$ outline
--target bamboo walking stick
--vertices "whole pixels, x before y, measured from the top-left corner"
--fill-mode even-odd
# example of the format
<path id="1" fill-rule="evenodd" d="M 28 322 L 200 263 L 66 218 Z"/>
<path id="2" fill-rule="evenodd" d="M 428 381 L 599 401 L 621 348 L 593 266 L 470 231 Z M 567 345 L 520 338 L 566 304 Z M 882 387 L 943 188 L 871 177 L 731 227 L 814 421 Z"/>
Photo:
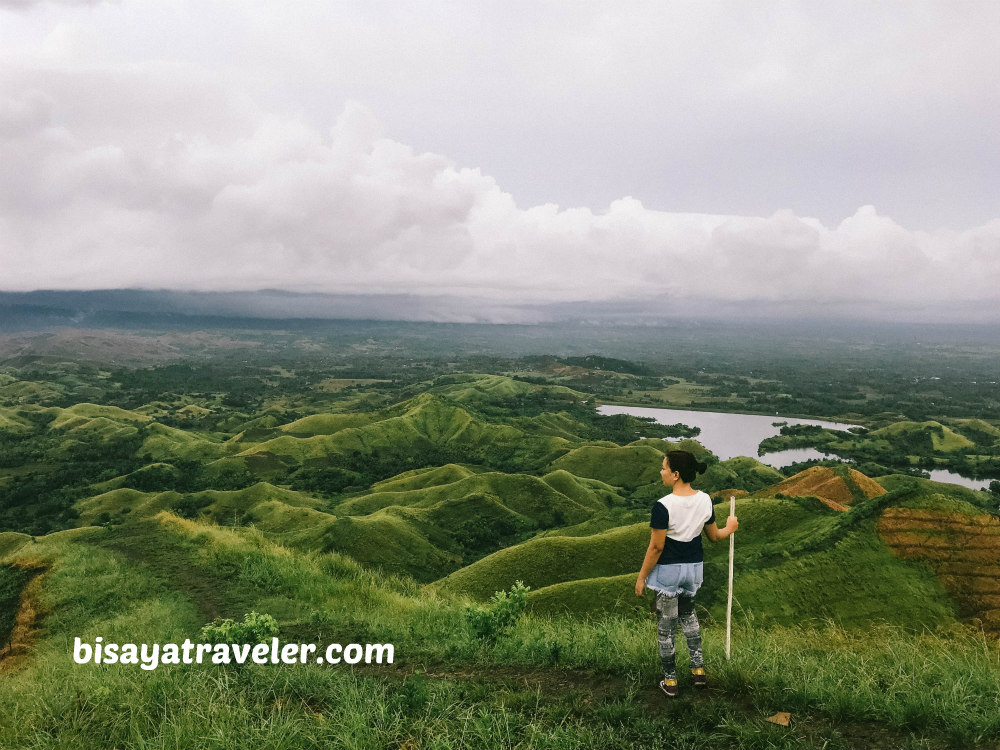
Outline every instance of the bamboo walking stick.
<path id="1" fill-rule="evenodd" d="M 731 659 L 730 658 L 732 609 L 733 599 L 734 559 L 734 534 L 730 534 L 729 567 L 729 582 L 728 593 L 727 616 L 726 643 L 726 649 L 725 649 L 727 660 Z M 730 516 L 735 515 L 735 496 L 731 496 L 731 507 Z"/>

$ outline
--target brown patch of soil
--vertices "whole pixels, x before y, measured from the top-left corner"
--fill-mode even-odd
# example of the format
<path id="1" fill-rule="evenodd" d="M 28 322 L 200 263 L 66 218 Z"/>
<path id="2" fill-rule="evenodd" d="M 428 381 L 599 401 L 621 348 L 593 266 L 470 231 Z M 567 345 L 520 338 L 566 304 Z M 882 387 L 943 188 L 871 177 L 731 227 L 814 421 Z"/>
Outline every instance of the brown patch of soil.
<path id="1" fill-rule="evenodd" d="M 948 593 L 955 602 L 961 616 L 969 622 L 995 635 L 1000 635 L 1000 521 L 987 514 L 971 516 L 926 510 L 913 510 L 901 508 L 887 508 L 877 523 L 877 530 L 894 554 L 901 558 L 925 561 L 929 564 Z"/>
<path id="2" fill-rule="evenodd" d="M 858 471 L 854 469 L 849 469 L 849 475 L 868 499 L 881 496 L 887 494 L 887 491 L 877 482 Z"/>
<path id="3" fill-rule="evenodd" d="M 834 510 L 841 511 L 843 512 L 848 510 L 847 506 L 837 502 L 821 497 L 817 497 L 821 502 L 828 507 Z"/>
<path id="4" fill-rule="evenodd" d="M 0 674 L 12 671 L 22 663 L 36 640 L 41 621 L 45 613 L 40 603 L 42 575 L 48 570 L 42 563 L 36 561 L 20 560 L 11 564 L 28 572 L 30 577 L 21 593 L 14 626 L 8 643 L 0 649 Z"/>
<path id="5" fill-rule="evenodd" d="M 754 494 L 759 497 L 772 497 L 779 494 L 802 497 L 815 496 L 831 508 L 843 511 L 853 502 L 854 496 L 846 481 L 836 474 L 833 469 L 823 466 L 815 466 L 798 473 L 788 479 Z M 886 490 L 873 480 L 854 470 L 850 470 L 850 477 L 867 498 L 871 498 L 886 494 Z"/>

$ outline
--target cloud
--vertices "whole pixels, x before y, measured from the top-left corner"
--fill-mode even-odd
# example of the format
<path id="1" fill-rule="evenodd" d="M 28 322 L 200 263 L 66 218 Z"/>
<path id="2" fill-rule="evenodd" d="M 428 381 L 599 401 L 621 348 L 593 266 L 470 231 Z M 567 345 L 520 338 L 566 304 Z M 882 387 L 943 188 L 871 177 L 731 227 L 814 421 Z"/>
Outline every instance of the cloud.
<path id="1" fill-rule="evenodd" d="M 865 205 L 835 227 L 785 210 L 758 217 L 653 211 L 633 196 L 615 200 L 602 210 L 544 204 L 522 208 L 495 178 L 439 154 L 421 152 L 386 135 L 377 118 L 362 103 L 349 102 L 329 128 L 316 128 L 307 118 L 266 111 L 240 92 L 194 65 L 159 62 L 62 67 L 49 63 L 22 67 L 0 79 L 0 290 L 143 288 L 232 291 L 268 288 L 307 292 L 442 295 L 463 294 L 504 303 L 663 300 L 680 307 L 743 304 L 798 305 L 800 309 L 873 310 L 901 316 L 959 309 L 970 318 L 1000 302 L 1000 220 L 963 231 L 914 232 Z"/>
<path id="2" fill-rule="evenodd" d="M 24 10 L 38 6 L 45 5 L 66 6 L 95 5 L 105 2 L 110 2 L 115 0 L 0 0 L 0 10 L 8 9 L 17 11 Z"/>

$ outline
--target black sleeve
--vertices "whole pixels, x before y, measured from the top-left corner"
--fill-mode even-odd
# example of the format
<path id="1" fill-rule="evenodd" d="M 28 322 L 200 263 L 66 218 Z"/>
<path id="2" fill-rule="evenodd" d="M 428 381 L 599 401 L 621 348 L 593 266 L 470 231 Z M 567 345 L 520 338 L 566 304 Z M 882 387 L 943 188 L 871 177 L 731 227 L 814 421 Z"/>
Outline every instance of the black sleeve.
<path id="1" fill-rule="evenodd" d="M 654 529 L 667 529 L 669 526 L 669 512 L 663 504 L 657 501 L 653 505 L 651 513 L 651 518 L 650 527 Z"/>

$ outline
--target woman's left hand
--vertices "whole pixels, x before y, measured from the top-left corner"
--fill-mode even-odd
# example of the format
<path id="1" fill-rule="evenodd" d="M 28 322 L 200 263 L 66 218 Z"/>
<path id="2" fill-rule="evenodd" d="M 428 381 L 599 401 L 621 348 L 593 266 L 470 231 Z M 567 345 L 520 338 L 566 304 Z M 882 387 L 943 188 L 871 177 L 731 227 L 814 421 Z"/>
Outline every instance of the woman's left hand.
<path id="1" fill-rule="evenodd" d="M 644 577 L 640 574 L 636 581 L 635 588 L 635 592 L 637 596 L 641 597 L 643 594 L 645 586 L 645 581 Z"/>

